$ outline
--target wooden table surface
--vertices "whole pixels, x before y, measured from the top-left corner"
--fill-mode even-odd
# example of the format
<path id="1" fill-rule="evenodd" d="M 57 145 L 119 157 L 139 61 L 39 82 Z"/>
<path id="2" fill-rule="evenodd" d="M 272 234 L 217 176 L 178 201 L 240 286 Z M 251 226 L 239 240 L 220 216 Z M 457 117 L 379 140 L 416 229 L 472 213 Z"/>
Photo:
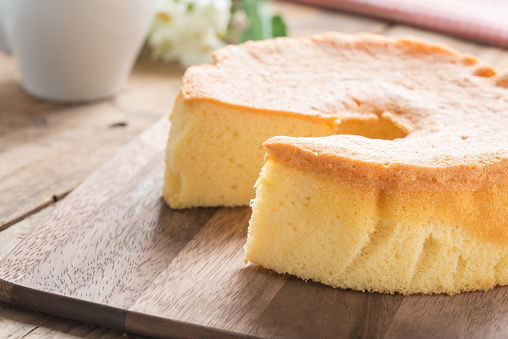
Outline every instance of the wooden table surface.
<path id="1" fill-rule="evenodd" d="M 110 99 L 84 105 L 60 105 L 36 100 L 26 95 L 20 87 L 20 73 L 14 60 L 10 57 L 0 54 L 0 258 L 4 256 L 71 191 L 118 150 L 122 146 L 156 121 L 159 117 L 168 115 L 179 87 L 183 69 L 177 65 L 151 61 L 144 53 L 138 61 L 126 86 L 119 94 Z M 339 31 L 348 33 L 370 32 L 399 37 L 414 36 L 441 43 L 445 43 L 458 50 L 474 54 L 501 70 L 508 68 L 508 51 L 490 46 L 485 46 L 417 29 L 338 12 L 327 11 L 305 6 L 277 2 L 272 5 L 273 10 L 282 14 L 288 23 L 290 36 L 303 37 L 324 31 Z M 136 335 L 82 323 L 24 309 L 0 302 L 0 338 L 71 338 L 109 338 L 142 337 Z"/>

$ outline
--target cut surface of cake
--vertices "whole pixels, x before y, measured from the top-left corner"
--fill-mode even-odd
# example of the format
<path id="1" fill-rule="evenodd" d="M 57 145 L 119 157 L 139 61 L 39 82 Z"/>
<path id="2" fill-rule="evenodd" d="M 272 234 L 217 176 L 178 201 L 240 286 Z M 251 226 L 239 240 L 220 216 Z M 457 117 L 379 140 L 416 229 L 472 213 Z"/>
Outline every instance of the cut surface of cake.
<path id="1" fill-rule="evenodd" d="M 420 177 L 388 163 L 380 163 L 380 169 L 373 163 L 353 164 L 348 168 L 342 164 L 341 152 L 325 151 L 331 144 L 344 148 L 343 140 L 332 138 L 318 142 L 274 138 L 265 143 L 268 150 L 267 160 L 257 184 L 257 195 L 252 205 L 253 213 L 250 221 L 246 251 L 247 260 L 282 273 L 289 273 L 304 279 L 311 279 L 334 287 L 349 288 L 363 291 L 410 294 L 415 293 L 455 293 L 479 289 L 486 290 L 498 285 L 508 284 L 508 183 L 491 182 L 480 175 L 478 182 L 459 175 L 453 180 L 439 182 L 430 178 Z"/>
<path id="2" fill-rule="evenodd" d="M 258 180 L 246 247 L 246 260 L 281 273 L 288 273 L 337 287 L 392 293 L 450 293 L 488 288 L 508 283 L 508 143 L 505 130 L 508 122 L 508 75 L 497 75 L 495 70 L 472 57 L 438 46 L 410 39 L 394 39 L 367 34 L 352 36 L 329 32 L 306 40 L 278 39 L 229 47 L 215 53 L 215 64 L 190 68 L 184 77 L 181 94 L 176 102 L 167 150 L 164 195 L 171 207 L 244 205 L 254 196 L 251 188 L 265 159 L 265 164 Z"/>
<path id="3" fill-rule="evenodd" d="M 356 98 L 349 93 L 345 70 L 361 67 L 359 81 L 365 88 L 383 86 L 382 82 L 372 82 L 372 75 L 364 71 L 376 52 L 372 50 L 355 56 L 351 54 L 355 49 L 353 39 L 344 37 L 344 46 L 335 46 L 336 41 L 324 37 L 302 40 L 283 38 L 257 42 L 249 42 L 239 46 L 229 46 L 214 53 L 215 64 L 190 67 L 183 78 L 181 91 L 176 101 L 171 118 L 172 124 L 167 147 L 165 180 L 163 192 L 167 203 L 174 208 L 185 208 L 199 206 L 247 206 L 255 194 L 254 186 L 262 166 L 265 152 L 261 144 L 272 136 L 318 137 L 344 133 L 376 138 L 390 139 L 402 137 L 407 134 L 409 126 L 398 116 L 389 112 L 379 112 L 366 101 L 360 108 L 362 96 Z M 363 40 L 378 39 L 367 34 Z M 389 75 L 391 69 L 379 70 Z M 377 97 L 372 96 L 369 102 L 376 102 Z M 353 72 L 350 76 L 359 76 Z M 465 62 L 473 62 L 467 58 Z"/>

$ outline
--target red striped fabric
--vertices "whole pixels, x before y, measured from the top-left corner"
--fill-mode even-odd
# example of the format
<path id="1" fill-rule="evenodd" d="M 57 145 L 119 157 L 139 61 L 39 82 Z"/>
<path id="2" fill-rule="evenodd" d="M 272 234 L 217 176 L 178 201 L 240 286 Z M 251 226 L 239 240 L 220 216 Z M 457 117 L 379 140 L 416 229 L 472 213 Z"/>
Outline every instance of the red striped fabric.
<path id="1" fill-rule="evenodd" d="M 488 44 L 508 48 L 508 0 L 285 0 L 289 1 L 336 9 L 365 15 L 389 21 L 410 25 Z"/>

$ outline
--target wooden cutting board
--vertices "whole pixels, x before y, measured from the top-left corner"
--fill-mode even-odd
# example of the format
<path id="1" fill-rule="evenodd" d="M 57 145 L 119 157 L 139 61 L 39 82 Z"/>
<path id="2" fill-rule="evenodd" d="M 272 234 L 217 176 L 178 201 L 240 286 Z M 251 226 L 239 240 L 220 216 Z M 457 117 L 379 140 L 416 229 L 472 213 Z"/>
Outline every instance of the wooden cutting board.
<path id="1" fill-rule="evenodd" d="M 167 207 L 162 198 L 163 155 L 169 123 L 163 119 L 125 147 L 112 159 L 61 202 L 54 212 L 18 245 L 0 264 L 0 299 L 16 305 L 69 318 L 137 333 L 161 337 L 334 337 L 369 337 L 402 338 L 459 337 L 505 338 L 508 334 L 508 287 L 499 287 L 487 292 L 466 293 L 453 296 L 410 296 L 374 294 L 338 289 L 276 273 L 243 262 L 243 250 L 250 213 L 250 208 L 205 208 L 176 211 Z"/>

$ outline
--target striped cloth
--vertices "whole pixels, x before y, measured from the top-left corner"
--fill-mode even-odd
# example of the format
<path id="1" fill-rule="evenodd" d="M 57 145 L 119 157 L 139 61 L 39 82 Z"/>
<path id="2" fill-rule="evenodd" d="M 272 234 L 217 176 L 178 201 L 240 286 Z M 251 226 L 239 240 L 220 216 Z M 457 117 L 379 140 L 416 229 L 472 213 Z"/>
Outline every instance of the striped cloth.
<path id="1" fill-rule="evenodd" d="M 484 43 L 508 48 L 508 0 L 285 0 L 336 9 L 369 16 L 385 20 L 414 26 Z"/>

